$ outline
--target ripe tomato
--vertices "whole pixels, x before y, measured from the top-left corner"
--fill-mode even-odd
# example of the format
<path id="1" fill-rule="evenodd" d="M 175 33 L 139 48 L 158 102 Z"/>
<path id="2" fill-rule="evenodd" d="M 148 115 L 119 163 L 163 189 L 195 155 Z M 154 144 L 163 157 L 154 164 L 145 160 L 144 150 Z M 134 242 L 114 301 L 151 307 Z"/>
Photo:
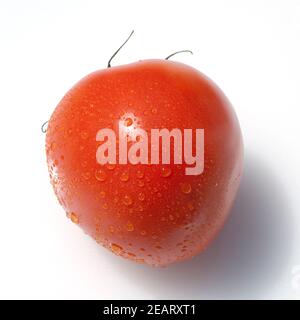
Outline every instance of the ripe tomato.
<path id="1" fill-rule="evenodd" d="M 52 185 L 59 201 L 67 213 L 68 217 L 99 243 L 119 255 L 135 261 L 152 265 L 165 265 L 192 257 L 204 250 L 222 227 L 228 215 L 239 185 L 242 167 L 242 157 L 243 151 L 241 134 L 237 118 L 228 100 L 216 85 L 204 75 L 192 68 L 183 64 L 164 60 L 147 60 L 97 71 L 87 76 L 77 83 L 64 97 L 58 105 L 49 121 L 46 140 L 47 161 Z M 199 175 L 185 175 L 186 164 L 112 164 L 100 165 L 96 160 L 96 153 L 100 143 L 96 138 L 97 132 L 102 128 L 116 129 L 122 118 L 128 126 L 143 128 L 148 134 L 152 128 L 204 129 L 204 171 Z"/>

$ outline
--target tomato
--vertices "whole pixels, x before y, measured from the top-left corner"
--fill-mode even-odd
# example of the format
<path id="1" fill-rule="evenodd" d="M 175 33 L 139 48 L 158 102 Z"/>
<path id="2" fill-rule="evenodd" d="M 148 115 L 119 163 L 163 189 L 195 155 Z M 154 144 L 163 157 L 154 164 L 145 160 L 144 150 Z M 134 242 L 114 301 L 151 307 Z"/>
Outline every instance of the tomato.
<path id="1" fill-rule="evenodd" d="M 219 232 L 228 216 L 238 188 L 242 171 L 243 151 L 241 132 L 237 118 L 230 103 L 221 91 L 211 80 L 195 69 L 186 65 L 166 60 L 145 60 L 130 64 L 97 71 L 83 78 L 63 97 L 52 115 L 48 125 L 46 140 L 47 161 L 51 180 L 56 195 L 71 221 L 78 225 L 99 243 L 116 254 L 135 261 L 156 266 L 163 266 L 192 257 L 203 251 Z M 97 134 L 102 127 L 117 130 L 120 120 L 133 130 L 140 128 L 150 135 L 151 129 L 179 129 L 183 132 L 187 128 L 204 130 L 204 169 L 201 174 L 187 175 L 185 169 L 190 166 L 186 163 L 154 164 L 124 164 L 116 163 L 100 164 L 97 160 L 96 154 L 101 142 L 96 139 Z"/>

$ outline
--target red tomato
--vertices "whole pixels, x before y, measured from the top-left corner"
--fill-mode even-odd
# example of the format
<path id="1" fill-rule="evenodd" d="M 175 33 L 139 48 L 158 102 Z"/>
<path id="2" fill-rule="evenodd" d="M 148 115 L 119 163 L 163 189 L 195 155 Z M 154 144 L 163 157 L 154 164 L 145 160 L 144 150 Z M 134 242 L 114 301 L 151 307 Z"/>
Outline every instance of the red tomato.
<path id="1" fill-rule="evenodd" d="M 49 121 L 46 140 L 47 159 L 51 182 L 57 197 L 70 219 L 98 242 L 118 255 L 142 263 L 159 266 L 187 259 L 203 251 L 221 229 L 228 215 L 239 185 L 242 168 L 242 157 L 243 151 L 241 134 L 237 118 L 228 100 L 214 83 L 198 71 L 184 64 L 163 60 L 147 60 L 94 72 L 81 80 L 67 93 L 58 105 Z M 95 139 L 99 129 L 106 128 L 116 129 L 121 119 L 126 120 L 128 126 L 135 125 L 149 133 L 151 129 L 178 128 L 183 131 L 185 128 L 204 129 L 204 172 L 199 175 L 185 175 L 186 164 L 114 164 L 100 165 L 96 160 L 97 149 L 101 143 Z"/>

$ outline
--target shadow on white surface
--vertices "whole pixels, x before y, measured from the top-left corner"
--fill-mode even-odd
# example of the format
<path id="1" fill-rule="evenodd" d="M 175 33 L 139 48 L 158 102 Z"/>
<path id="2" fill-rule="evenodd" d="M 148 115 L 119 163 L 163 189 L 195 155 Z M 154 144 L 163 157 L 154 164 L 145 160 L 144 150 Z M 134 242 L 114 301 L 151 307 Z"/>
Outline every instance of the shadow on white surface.
<path id="1" fill-rule="evenodd" d="M 292 225 L 291 216 L 288 210 L 288 204 L 278 182 L 272 175 L 269 170 L 254 158 L 246 159 L 244 174 L 239 192 L 229 220 L 215 242 L 202 254 L 189 261 L 172 265 L 166 268 L 151 268 L 144 266 L 120 263 L 115 265 L 123 274 L 129 278 L 133 285 L 140 286 L 148 298 L 167 299 L 259 299 L 267 295 L 285 270 L 291 250 Z M 124 292 L 123 298 L 139 298 L 128 295 Z"/>

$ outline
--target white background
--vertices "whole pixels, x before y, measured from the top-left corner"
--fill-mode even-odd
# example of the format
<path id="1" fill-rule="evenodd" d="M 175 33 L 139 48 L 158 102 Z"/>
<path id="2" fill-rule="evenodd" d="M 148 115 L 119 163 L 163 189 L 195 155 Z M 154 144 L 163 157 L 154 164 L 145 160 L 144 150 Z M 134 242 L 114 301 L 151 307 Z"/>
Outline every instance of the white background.
<path id="1" fill-rule="evenodd" d="M 300 299 L 300 218 L 299 213 L 300 179 L 300 44 L 300 2 L 296 0 L 244 1 L 111 1 L 32 1 L 0 0 L 0 132 L 1 136 L 0 155 L 1 166 L 0 255 L 0 298 L 23 298 L 128 299 L 177 298 L 214 299 L 221 298 Z M 67 220 L 54 195 L 48 179 L 44 148 L 44 136 L 40 130 L 41 124 L 48 119 L 59 100 L 72 85 L 89 72 L 106 67 L 107 60 L 133 29 L 137 32 L 112 63 L 116 65 L 149 58 L 163 58 L 175 51 L 183 49 L 194 50 L 194 55 L 182 54 L 173 59 L 191 65 L 208 75 L 222 88 L 235 107 L 243 131 L 245 146 L 245 173 L 239 194 L 230 219 L 213 245 L 204 253 L 191 261 L 161 269 L 138 265 L 115 256 L 98 245 Z"/>

